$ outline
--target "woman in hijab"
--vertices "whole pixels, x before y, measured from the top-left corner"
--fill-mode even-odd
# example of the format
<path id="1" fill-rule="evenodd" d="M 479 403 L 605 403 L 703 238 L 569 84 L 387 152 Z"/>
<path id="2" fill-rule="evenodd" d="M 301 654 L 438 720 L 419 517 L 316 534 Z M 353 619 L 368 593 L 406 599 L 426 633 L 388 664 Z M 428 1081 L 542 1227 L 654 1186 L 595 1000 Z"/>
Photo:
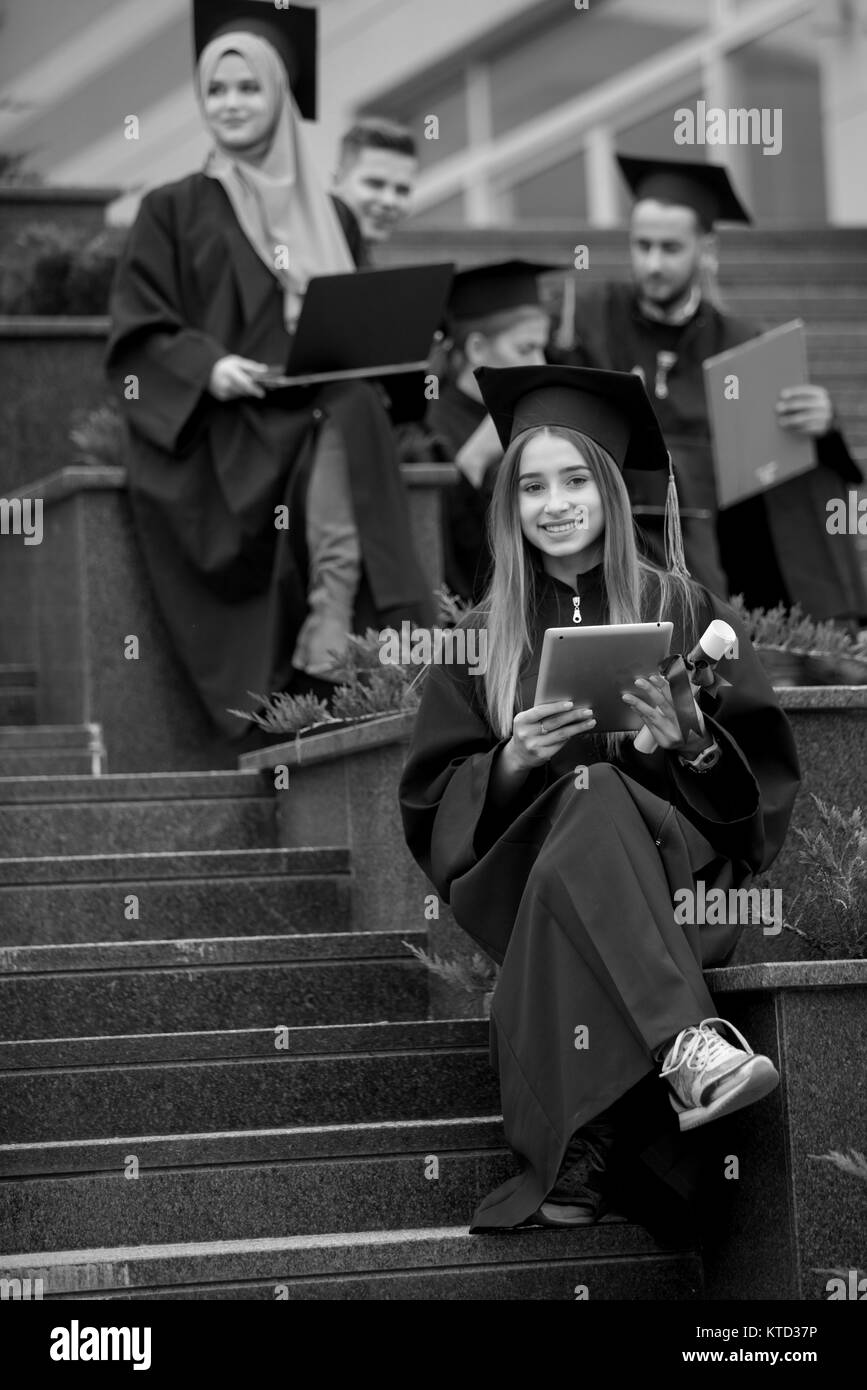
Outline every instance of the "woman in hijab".
<path id="1" fill-rule="evenodd" d="M 431 594 L 412 547 L 408 511 L 387 417 L 375 390 L 365 383 L 268 389 L 269 368 L 283 370 L 309 278 L 352 270 L 353 263 L 335 206 L 319 186 L 285 67 L 270 41 L 256 33 L 230 30 L 209 41 L 201 53 L 197 70 L 199 103 L 215 144 L 202 171 L 146 194 L 129 238 L 113 289 L 107 371 L 120 392 L 129 429 L 128 474 L 134 517 L 153 585 L 177 651 L 219 730 L 231 736 L 245 732 L 229 709 L 250 707 L 249 692 L 332 690 L 328 677 L 352 630 L 434 620 Z"/>
<path id="2" fill-rule="evenodd" d="M 691 1196 L 697 1179 L 679 1136 L 759 1099 L 777 1084 L 776 1068 L 717 1014 L 701 971 L 730 957 L 743 924 L 703 925 L 673 907 L 676 890 L 738 888 L 771 863 L 782 845 L 800 777 L 791 729 L 733 610 L 690 579 L 683 565 L 673 474 L 669 486 L 669 567 L 661 569 L 639 557 L 622 469 L 671 467 L 645 388 L 634 375 L 564 367 L 478 369 L 476 377 L 505 449 L 489 513 L 494 572 L 483 602 L 463 620 L 488 642 L 483 679 L 459 663 L 429 669 L 399 792 L 408 848 L 466 931 L 501 966 L 491 1008 L 491 1055 L 499 1075 L 506 1136 L 522 1170 L 480 1203 L 470 1229 L 589 1224 L 601 1219 L 612 1200 L 612 1171 L 642 1170 L 648 1187 Z M 630 733 L 596 733 L 592 709 L 534 702 L 544 632 L 551 627 L 672 620 L 672 653 L 689 654 L 713 618 L 727 621 L 738 635 L 737 659 L 724 659 L 712 688 L 700 691 L 701 729 L 685 664 L 648 673 L 621 697 L 653 734 L 655 752 L 638 752 Z"/>

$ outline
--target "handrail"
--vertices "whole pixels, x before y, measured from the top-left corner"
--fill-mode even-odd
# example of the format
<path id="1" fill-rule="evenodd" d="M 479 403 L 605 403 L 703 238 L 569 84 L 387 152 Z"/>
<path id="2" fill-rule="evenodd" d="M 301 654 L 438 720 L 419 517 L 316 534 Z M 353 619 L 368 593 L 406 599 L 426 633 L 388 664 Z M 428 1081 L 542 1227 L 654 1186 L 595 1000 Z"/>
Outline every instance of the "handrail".
<path id="1" fill-rule="evenodd" d="M 414 197 L 414 207 L 419 212 L 463 191 L 476 179 L 500 176 L 507 170 L 520 173 L 525 166 L 536 173 L 559 162 L 566 149 L 575 150 L 577 136 L 619 117 L 652 98 L 669 97 L 673 87 L 715 59 L 762 36 L 813 10 L 815 0 L 767 0 L 724 25 L 682 42 L 597 85 L 588 92 L 533 119 L 497 139 L 446 158 L 421 176 Z"/>

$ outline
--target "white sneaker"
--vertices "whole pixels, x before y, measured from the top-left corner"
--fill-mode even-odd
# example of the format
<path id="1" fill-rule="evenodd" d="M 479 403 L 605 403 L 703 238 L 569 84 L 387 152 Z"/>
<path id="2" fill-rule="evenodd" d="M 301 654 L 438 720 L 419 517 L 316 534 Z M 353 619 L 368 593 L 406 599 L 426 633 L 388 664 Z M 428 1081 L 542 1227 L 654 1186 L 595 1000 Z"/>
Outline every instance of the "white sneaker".
<path id="1" fill-rule="evenodd" d="M 687 1131 L 751 1104 L 771 1092 L 779 1084 L 779 1075 L 769 1057 L 754 1053 L 741 1033 L 723 1019 L 711 1018 L 680 1032 L 665 1057 L 659 1076 L 668 1079 L 673 1093 L 670 1097 L 671 1105 L 678 1114 L 680 1131 Z M 742 1047 L 734 1047 L 711 1024 L 720 1024 L 737 1038 Z"/>

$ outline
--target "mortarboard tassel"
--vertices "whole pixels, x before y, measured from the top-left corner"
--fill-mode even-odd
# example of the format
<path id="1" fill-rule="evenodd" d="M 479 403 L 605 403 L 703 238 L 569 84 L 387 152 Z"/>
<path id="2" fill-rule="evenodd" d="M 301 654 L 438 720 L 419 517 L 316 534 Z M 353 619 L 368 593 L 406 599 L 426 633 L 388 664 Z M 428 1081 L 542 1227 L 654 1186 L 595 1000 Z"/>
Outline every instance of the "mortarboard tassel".
<path id="1" fill-rule="evenodd" d="M 686 566 L 679 512 L 679 500 L 676 485 L 672 458 L 669 451 L 668 456 L 669 473 L 666 497 L 664 527 L 664 538 L 666 565 L 671 572 L 682 578 L 692 578 Z"/>

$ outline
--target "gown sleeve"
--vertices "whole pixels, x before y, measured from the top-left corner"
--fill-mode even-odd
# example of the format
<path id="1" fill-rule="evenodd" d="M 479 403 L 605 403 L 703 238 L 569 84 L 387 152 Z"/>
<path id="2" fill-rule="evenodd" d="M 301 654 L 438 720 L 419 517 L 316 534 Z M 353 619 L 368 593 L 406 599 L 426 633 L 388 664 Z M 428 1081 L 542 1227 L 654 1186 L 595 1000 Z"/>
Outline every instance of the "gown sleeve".
<path id="1" fill-rule="evenodd" d="M 684 766 L 674 752 L 658 752 L 651 756 L 665 760 L 670 799 L 722 854 L 746 864 L 753 873 L 766 869 L 782 848 L 800 782 L 800 768 L 792 729 L 742 624 L 730 606 L 705 590 L 705 625 L 716 617 L 729 623 L 738 637 L 736 658 L 721 660 L 716 671 L 731 684 L 712 698 L 704 691 L 699 698 L 706 724 L 720 746 L 723 755 L 715 767 L 701 774 Z M 643 757 L 629 744 L 628 765 Z"/>
<path id="2" fill-rule="evenodd" d="M 180 452 L 192 430 L 215 363 L 229 350 L 206 333 L 186 324 L 182 311 L 183 297 L 177 269 L 177 245 L 170 205 L 159 189 L 144 197 L 137 218 L 131 230 L 113 285 L 110 307 L 112 326 L 106 357 L 106 372 L 120 391 L 128 374 L 138 377 L 137 398 L 124 397 L 124 414 L 135 431 L 166 452 Z"/>
<path id="3" fill-rule="evenodd" d="M 471 674 L 465 665 L 432 665 L 428 671 L 398 792 L 406 841 L 412 855 L 447 903 L 452 882 L 470 869 L 549 782 L 547 767 L 531 773 L 505 807 L 496 806 L 489 794 L 489 782 L 495 759 L 507 740 L 499 740 L 484 715 L 480 693 L 472 688 L 483 678 Z"/>

